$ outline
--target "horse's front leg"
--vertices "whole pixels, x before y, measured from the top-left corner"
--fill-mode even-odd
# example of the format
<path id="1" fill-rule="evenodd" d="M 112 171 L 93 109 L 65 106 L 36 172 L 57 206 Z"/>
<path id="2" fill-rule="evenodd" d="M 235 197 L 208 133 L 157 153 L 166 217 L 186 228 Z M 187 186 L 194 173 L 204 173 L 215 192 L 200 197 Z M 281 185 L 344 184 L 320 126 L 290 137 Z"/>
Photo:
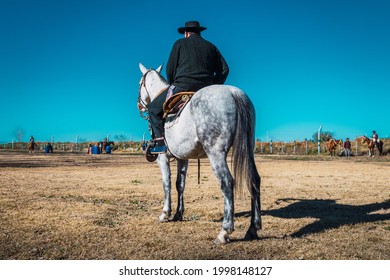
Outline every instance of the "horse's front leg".
<path id="1" fill-rule="evenodd" d="M 160 154 L 158 157 L 157 162 L 160 168 L 161 173 L 162 175 L 162 179 L 164 194 L 164 204 L 162 213 L 159 217 L 160 222 L 167 222 L 171 214 L 171 174 L 169 158 L 164 154 Z"/>
<path id="2" fill-rule="evenodd" d="M 178 201 L 176 213 L 173 219 L 175 221 L 180 221 L 183 219 L 184 207 L 184 192 L 185 188 L 186 176 L 188 168 L 188 160 L 177 160 L 177 174 L 176 187 L 178 194 Z"/>

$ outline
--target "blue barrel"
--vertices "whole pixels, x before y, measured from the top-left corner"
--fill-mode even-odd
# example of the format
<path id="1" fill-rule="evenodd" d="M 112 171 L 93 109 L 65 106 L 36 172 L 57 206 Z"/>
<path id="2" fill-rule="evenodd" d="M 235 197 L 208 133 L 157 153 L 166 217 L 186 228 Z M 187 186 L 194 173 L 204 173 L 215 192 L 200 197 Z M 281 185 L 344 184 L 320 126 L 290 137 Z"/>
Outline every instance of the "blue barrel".
<path id="1" fill-rule="evenodd" d="M 45 153 L 49 153 L 50 151 L 50 147 L 48 145 L 44 147 L 46 148 L 44 149 Z"/>
<path id="2" fill-rule="evenodd" d="M 112 148 L 109 144 L 107 147 L 106 145 L 106 152 L 107 154 L 111 154 Z"/>
<path id="3" fill-rule="evenodd" d="M 100 147 L 98 146 L 92 146 L 92 154 L 100 154 Z"/>

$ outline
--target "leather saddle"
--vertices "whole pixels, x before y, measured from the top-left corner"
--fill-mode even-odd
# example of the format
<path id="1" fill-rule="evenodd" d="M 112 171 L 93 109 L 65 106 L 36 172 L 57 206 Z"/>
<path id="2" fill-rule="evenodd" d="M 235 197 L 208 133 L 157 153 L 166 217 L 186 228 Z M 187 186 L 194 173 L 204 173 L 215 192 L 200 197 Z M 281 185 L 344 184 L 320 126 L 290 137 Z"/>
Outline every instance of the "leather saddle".
<path id="1" fill-rule="evenodd" d="M 163 119 L 165 119 L 168 115 L 175 114 L 179 113 L 191 99 L 195 92 L 180 92 L 173 95 L 164 102 L 163 106 L 163 110 L 164 114 L 163 115 Z"/>

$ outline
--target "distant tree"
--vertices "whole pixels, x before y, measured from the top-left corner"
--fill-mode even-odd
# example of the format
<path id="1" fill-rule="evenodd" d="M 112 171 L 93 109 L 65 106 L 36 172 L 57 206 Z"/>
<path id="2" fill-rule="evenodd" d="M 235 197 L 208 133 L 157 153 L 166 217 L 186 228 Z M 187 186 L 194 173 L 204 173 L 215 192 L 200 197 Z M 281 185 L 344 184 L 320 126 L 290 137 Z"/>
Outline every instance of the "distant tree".
<path id="1" fill-rule="evenodd" d="M 13 134 L 17 140 L 18 142 L 22 142 L 23 138 L 25 134 L 24 130 L 20 127 L 18 127 L 14 132 Z"/>
<path id="2" fill-rule="evenodd" d="M 122 134 L 118 135 L 115 135 L 114 138 L 115 139 L 119 142 L 123 142 L 127 141 L 128 138 L 124 135 Z"/>
<path id="3" fill-rule="evenodd" d="M 126 148 L 126 144 L 124 143 L 129 139 L 123 134 L 119 134 L 121 135 L 116 135 L 115 134 L 114 139 L 121 144 L 117 145 L 122 148 L 124 150 Z"/>
<path id="4" fill-rule="evenodd" d="M 84 143 L 88 141 L 86 140 L 88 139 L 79 137 L 78 140 L 79 143 Z"/>
<path id="5" fill-rule="evenodd" d="M 325 131 L 321 131 L 320 134 L 320 140 L 321 142 L 325 142 L 333 138 L 334 138 L 335 133 L 333 132 Z M 312 137 L 313 141 L 317 142 L 318 140 L 318 132 L 314 132 L 316 133 L 313 133 Z"/>

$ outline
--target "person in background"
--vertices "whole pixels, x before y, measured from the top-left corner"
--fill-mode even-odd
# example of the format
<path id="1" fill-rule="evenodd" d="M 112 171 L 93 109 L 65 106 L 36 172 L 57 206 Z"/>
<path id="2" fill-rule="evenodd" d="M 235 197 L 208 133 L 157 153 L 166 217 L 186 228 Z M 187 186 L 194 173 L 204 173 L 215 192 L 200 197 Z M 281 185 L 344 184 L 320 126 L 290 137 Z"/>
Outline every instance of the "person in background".
<path id="1" fill-rule="evenodd" d="M 379 142 L 379 138 L 378 135 L 375 130 L 373 131 L 372 132 L 372 140 L 375 146 L 377 146 Z"/>
<path id="2" fill-rule="evenodd" d="M 90 143 L 89 142 L 87 150 L 87 154 L 92 154 L 92 144 Z"/>
<path id="3" fill-rule="evenodd" d="M 350 156 L 351 147 L 351 143 L 349 139 L 350 138 L 346 138 L 345 142 L 344 143 L 345 155 L 349 160 Z"/>
<path id="4" fill-rule="evenodd" d="M 48 153 L 53 153 L 53 147 L 51 143 L 49 141 L 46 146 L 45 152 L 46 150 L 47 152 Z"/>

